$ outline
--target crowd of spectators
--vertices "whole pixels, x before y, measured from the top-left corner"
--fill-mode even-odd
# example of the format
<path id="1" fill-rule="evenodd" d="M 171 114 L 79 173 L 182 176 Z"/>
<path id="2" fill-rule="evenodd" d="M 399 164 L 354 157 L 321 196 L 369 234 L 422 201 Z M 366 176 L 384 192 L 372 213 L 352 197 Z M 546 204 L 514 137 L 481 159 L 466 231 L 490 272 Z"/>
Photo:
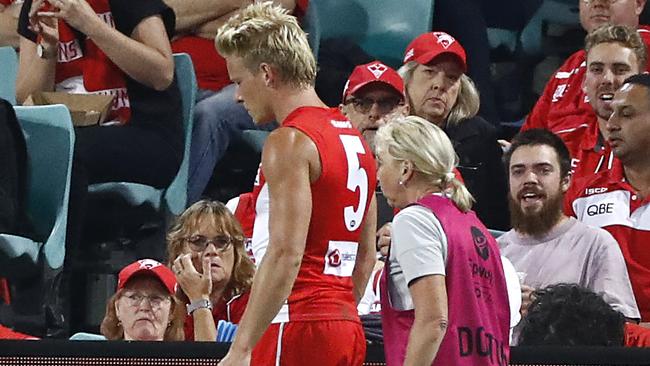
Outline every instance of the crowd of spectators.
<path id="1" fill-rule="evenodd" d="M 249 1 L 214 1 L 140 0 L 137 5 L 121 0 L 0 0 L 0 44 L 19 48 L 17 99 L 20 104 L 35 92 L 106 93 L 116 96 L 107 124 L 76 128 L 66 245 L 68 258 L 76 256 L 82 243 L 89 183 L 128 181 L 165 189 L 174 178 L 182 158 L 181 106 L 171 52 L 187 52 L 193 60 L 199 88 L 189 160 L 188 207 L 166 234 L 167 264 L 144 258 L 127 266 L 119 273 L 116 293 L 108 301 L 101 332 L 107 339 L 216 341 L 224 324 L 244 323 L 239 341 L 259 330 L 252 325 L 272 308 L 244 316 L 248 304 L 262 310 L 262 290 L 270 291 L 274 274 L 323 291 L 329 285 L 357 300 L 357 312 L 370 328 L 381 315 L 384 333 L 366 329 L 366 336 L 385 341 L 388 362 L 455 363 L 456 346 L 477 364 L 485 362 L 462 341 L 480 327 L 490 335 L 496 357 L 507 359 L 509 345 L 650 345 L 645 327 L 650 321 L 650 252 L 643 247 L 650 238 L 650 79 L 647 60 L 650 28 L 638 24 L 645 0 L 579 0 L 580 22 L 587 33 L 583 49 L 576 52 L 555 72 L 518 133 L 508 142 L 499 144 L 499 124 L 494 119 L 494 96 L 479 92 L 469 70 L 477 61 L 448 28 L 418 35 L 403 51 L 403 64 L 397 71 L 378 60 L 356 66 L 346 82 L 338 108 L 325 109 L 313 88 L 315 64 L 303 33 L 289 49 L 297 65 L 279 65 L 265 59 L 269 49 L 241 54 L 242 40 L 231 34 L 265 28 L 250 15 L 273 13 L 271 23 L 291 12 L 300 20 L 307 10 L 307 1 L 277 1 L 273 11 Z M 334 128 L 352 130 L 361 137 L 354 149 L 342 139 L 348 164 L 354 155 L 361 177 L 374 180 L 370 187 L 348 180 L 348 190 L 363 196 L 347 227 L 361 247 L 353 256 L 339 238 L 330 237 L 326 267 L 355 258 L 343 285 L 316 276 L 305 282 L 294 263 L 315 260 L 310 244 L 336 226 L 317 212 L 336 191 L 315 188 L 339 178 L 336 165 L 321 151 L 334 151 L 326 142 L 333 132 L 306 127 L 305 118 L 329 120 Z M 236 197 L 226 204 L 201 198 L 219 160 L 234 137 L 246 129 L 275 129 L 253 191 Z M 0 213 L 0 231 L 18 233 L 24 216 L 19 198 L 20 167 L 13 161 L 0 186 L 0 202 L 11 202 Z M 0 156 L 19 157 L 23 148 L 9 104 L 3 104 Z M 307 240 L 299 258 L 292 258 L 291 267 L 271 268 L 268 263 L 283 259 L 287 244 Z M 375 185 L 378 197 L 394 209 L 394 221 L 376 230 Z M 1 326 L 0 338 L 36 338 Z M 376 237 L 376 250 L 369 254 L 363 246 L 369 237 Z M 293 292 L 283 298 L 302 305 L 303 298 Z M 371 163 L 373 155 L 377 162 L 377 185 Z"/>

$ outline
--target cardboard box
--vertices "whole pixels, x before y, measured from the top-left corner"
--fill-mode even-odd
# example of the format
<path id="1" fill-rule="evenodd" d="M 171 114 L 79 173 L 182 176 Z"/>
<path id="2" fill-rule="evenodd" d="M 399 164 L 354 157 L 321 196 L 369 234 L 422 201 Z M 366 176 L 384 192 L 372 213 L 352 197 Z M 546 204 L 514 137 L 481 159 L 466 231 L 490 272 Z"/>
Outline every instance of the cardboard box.
<path id="1" fill-rule="evenodd" d="M 73 94 L 61 92 L 36 92 L 29 96 L 23 105 L 39 105 L 62 104 L 66 105 L 70 111 L 73 124 L 78 127 L 96 125 L 106 121 L 111 106 L 113 102 L 114 96 L 110 95 L 88 94 Z"/>

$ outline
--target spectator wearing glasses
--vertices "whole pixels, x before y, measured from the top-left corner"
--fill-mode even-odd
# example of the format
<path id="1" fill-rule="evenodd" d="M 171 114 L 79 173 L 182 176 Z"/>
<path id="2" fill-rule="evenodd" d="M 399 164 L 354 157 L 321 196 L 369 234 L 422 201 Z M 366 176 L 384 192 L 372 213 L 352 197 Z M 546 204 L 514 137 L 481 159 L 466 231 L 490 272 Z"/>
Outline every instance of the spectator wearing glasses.
<path id="1" fill-rule="evenodd" d="M 342 103 L 339 107 L 343 113 L 362 134 L 367 143 L 374 149 L 374 139 L 377 129 L 396 115 L 407 115 L 408 107 L 405 103 L 405 93 L 403 79 L 394 69 L 378 61 L 374 61 L 369 63 L 355 67 L 346 84 L 343 93 Z"/>
<path id="2" fill-rule="evenodd" d="M 248 294 L 254 273 L 254 266 L 247 254 L 244 245 L 244 237 L 241 227 L 225 205 L 215 201 L 201 200 L 189 207 L 179 218 L 168 234 L 168 247 L 169 263 L 174 271 L 180 286 L 179 298 L 186 303 L 187 315 L 185 322 L 185 340 L 215 341 L 217 335 L 216 326 L 220 320 L 238 324 L 248 301 Z"/>
<path id="3" fill-rule="evenodd" d="M 162 264 L 152 259 L 141 259 L 127 266 L 120 271 L 118 278 L 117 292 L 108 300 L 106 314 L 101 325 L 100 331 L 108 340 L 169 341 L 183 340 L 183 324 L 182 305 L 175 297 L 177 282 L 171 270 Z"/>

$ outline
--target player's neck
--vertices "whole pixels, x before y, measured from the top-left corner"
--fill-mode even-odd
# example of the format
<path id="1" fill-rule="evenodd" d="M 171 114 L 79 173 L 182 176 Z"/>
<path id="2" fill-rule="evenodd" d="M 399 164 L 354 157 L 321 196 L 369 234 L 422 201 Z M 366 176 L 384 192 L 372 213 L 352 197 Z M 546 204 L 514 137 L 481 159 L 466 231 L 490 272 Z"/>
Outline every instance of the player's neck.
<path id="1" fill-rule="evenodd" d="M 299 89 L 291 87 L 280 88 L 276 93 L 276 98 L 277 102 L 275 103 L 273 108 L 276 119 L 281 124 L 291 112 L 300 107 L 310 106 L 317 107 L 327 107 L 326 104 L 322 102 L 316 93 L 313 87 Z"/>

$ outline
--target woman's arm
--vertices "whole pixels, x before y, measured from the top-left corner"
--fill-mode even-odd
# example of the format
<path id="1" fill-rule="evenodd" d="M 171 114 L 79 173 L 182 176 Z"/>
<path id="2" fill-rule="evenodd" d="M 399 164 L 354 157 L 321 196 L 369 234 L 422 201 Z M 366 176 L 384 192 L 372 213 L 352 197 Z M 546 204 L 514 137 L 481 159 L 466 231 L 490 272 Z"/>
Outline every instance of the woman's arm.
<path id="1" fill-rule="evenodd" d="M 433 362 L 447 329 L 448 321 L 447 295 L 445 281 L 445 277 L 441 275 L 430 275 L 413 280 L 409 285 L 409 290 L 413 301 L 415 312 L 415 319 L 409 337 L 404 366 L 410 366 L 418 365 L 429 366 Z"/>
<path id="2" fill-rule="evenodd" d="M 161 16 L 157 15 L 146 17 L 135 27 L 130 37 L 124 35 L 101 20 L 85 0 L 52 0 L 52 5 L 61 10 L 52 12 L 40 12 L 39 16 L 61 19 L 88 36 L 121 70 L 135 80 L 156 90 L 164 90 L 172 83 L 174 72 L 174 66 L 171 48 L 166 30 Z"/>
<path id="3" fill-rule="evenodd" d="M 38 57 L 36 50 L 38 45 L 21 34 L 18 71 L 16 82 L 16 95 L 18 103 L 22 104 L 29 95 L 38 91 L 53 91 L 54 89 L 58 44 L 58 23 L 57 19 L 39 17 L 35 16 L 36 10 L 42 6 L 43 1 L 35 0 L 29 10 L 25 9 L 21 12 L 21 19 L 23 19 L 31 25 L 31 29 L 40 37 L 39 43 L 46 49 L 46 58 Z"/>

